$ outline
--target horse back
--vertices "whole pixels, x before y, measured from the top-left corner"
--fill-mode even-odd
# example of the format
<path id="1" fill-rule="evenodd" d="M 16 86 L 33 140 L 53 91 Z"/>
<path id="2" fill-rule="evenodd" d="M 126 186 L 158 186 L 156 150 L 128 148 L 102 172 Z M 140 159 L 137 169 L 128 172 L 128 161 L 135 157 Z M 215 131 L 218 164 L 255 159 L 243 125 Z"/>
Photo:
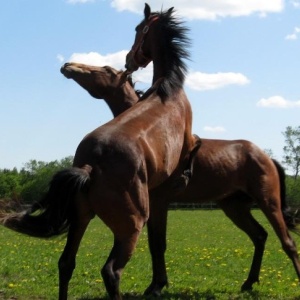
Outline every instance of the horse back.
<path id="1" fill-rule="evenodd" d="M 279 182 L 278 173 L 273 162 L 266 153 L 257 146 L 251 142 L 246 140 L 224 140 L 202 139 L 202 144 L 196 155 L 194 162 L 194 173 L 186 190 L 173 201 L 196 202 L 200 202 L 217 201 L 238 192 L 242 192 L 247 194 L 251 197 L 262 192 L 257 190 L 262 188 L 262 184 L 267 187 L 268 183 Z"/>

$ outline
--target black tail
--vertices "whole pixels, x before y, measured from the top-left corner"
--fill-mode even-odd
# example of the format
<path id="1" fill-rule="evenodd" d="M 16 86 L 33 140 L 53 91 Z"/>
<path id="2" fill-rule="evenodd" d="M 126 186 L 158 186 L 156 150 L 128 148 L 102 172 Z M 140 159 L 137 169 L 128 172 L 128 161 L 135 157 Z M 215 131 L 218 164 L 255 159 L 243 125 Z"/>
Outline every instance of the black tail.
<path id="1" fill-rule="evenodd" d="M 276 167 L 279 176 L 280 182 L 280 187 L 281 207 L 282 211 L 285 222 L 289 230 L 290 230 L 299 235 L 300 235 L 300 230 L 297 225 L 299 223 L 295 217 L 295 213 L 292 210 L 288 205 L 286 199 L 286 194 L 285 175 L 285 171 L 284 169 L 279 162 L 274 159 L 272 159 L 273 162 Z"/>
<path id="2" fill-rule="evenodd" d="M 76 168 L 70 168 L 58 172 L 54 176 L 50 184 L 49 189 L 45 197 L 33 205 L 28 209 L 16 213 L 2 214 L 0 221 L 3 225 L 15 231 L 35 237 L 47 238 L 63 234 L 68 231 L 70 223 L 74 214 L 75 201 L 74 200 L 80 192 L 86 192 L 90 181 L 90 172 L 84 169 Z"/>

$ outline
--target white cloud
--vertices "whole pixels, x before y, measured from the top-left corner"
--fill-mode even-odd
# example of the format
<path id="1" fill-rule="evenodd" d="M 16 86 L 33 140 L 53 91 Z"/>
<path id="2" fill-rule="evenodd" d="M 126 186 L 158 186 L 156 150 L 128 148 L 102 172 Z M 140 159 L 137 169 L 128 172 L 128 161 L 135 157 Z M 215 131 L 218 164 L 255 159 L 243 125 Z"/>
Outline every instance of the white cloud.
<path id="1" fill-rule="evenodd" d="M 294 34 L 289 34 L 284 38 L 287 40 L 296 40 L 297 38 L 297 34 L 293 33 Z"/>
<path id="2" fill-rule="evenodd" d="M 225 86 L 232 85 L 244 85 L 250 83 L 249 79 L 241 73 L 235 73 L 231 72 L 225 73 L 220 73 L 210 74 L 198 72 L 192 72 L 187 75 L 186 82 L 186 86 L 192 89 L 201 91 L 221 88 Z M 125 59 L 128 50 L 123 50 L 118 52 L 106 55 L 102 55 L 96 52 L 82 53 L 73 53 L 68 61 L 80 63 L 97 66 L 103 66 L 108 65 L 113 67 L 117 69 L 124 69 Z M 153 64 L 151 63 L 146 67 L 148 68 L 141 69 L 133 73 L 133 80 L 138 83 L 151 84 L 152 80 L 153 72 Z M 63 56 L 57 56 L 58 59 L 63 59 Z"/>
<path id="3" fill-rule="evenodd" d="M 96 52 L 82 53 L 73 53 L 68 61 L 90 65 L 99 66 L 103 66 L 108 65 L 116 69 L 125 69 L 124 64 L 125 66 L 126 55 L 128 52 L 128 50 L 123 50 L 118 52 L 110 54 L 104 55 L 100 55 L 102 54 Z M 140 69 L 133 73 L 132 78 L 133 76 L 133 81 L 138 83 L 150 85 L 152 81 L 153 71 L 153 63 L 150 63 L 146 68 Z"/>
<path id="4" fill-rule="evenodd" d="M 121 69 L 124 68 L 126 54 L 129 52 L 127 50 L 123 50 L 118 52 L 110 54 L 104 55 L 102 55 L 96 52 L 82 53 L 73 53 L 68 61 L 73 62 L 80 63 L 97 66 L 103 66 L 108 65 L 113 67 L 117 69 Z"/>
<path id="5" fill-rule="evenodd" d="M 291 101 L 287 100 L 281 96 L 272 96 L 268 98 L 263 98 L 258 101 L 257 104 L 258 107 L 271 108 L 287 108 L 300 107 L 300 101 Z"/>
<path id="6" fill-rule="evenodd" d="M 294 6 L 296 8 L 300 8 L 300 4 L 299 0 L 296 1 L 296 0 L 292 1 L 290 1 L 293 7 Z"/>
<path id="7" fill-rule="evenodd" d="M 134 82 L 138 82 L 150 84 L 152 83 L 153 73 L 153 63 L 151 62 L 146 68 L 140 69 L 133 73 L 132 75 Z"/>
<path id="8" fill-rule="evenodd" d="M 73 4 L 82 3 L 94 2 L 94 0 L 67 0 L 67 3 Z"/>
<path id="9" fill-rule="evenodd" d="M 212 133 L 219 133 L 227 131 L 224 129 L 226 128 L 224 128 L 220 126 L 210 127 L 212 126 L 205 126 L 203 129 L 204 131 Z"/>
<path id="10" fill-rule="evenodd" d="M 56 57 L 61 64 L 64 60 L 65 60 L 63 55 L 59 54 L 56 56 Z"/>
<path id="11" fill-rule="evenodd" d="M 187 75 L 186 81 L 186 85 L 192 89 L 201 91 L 205 90 L 209 90 L 221 88 L 230 85 L 244 85 L 250 83 L 250 81 L 247 77 L 240 73 L 235 73 L 231 72 L 223 73 L 219 72 L 219 73 L 210 74 L 198 72 L 192 72 Z"/>
<path id="12" fill-rule="evenodd" d="M 298 39 L 298 36 L 300 32 L 300 27 L 295 27 L 293 33 L 289 34 L 284 38 L 287 40 L 294 40 Z"/>
<path id="13" fill-rule="evenodd" d="M 262 0 L 249 0 L 245 1 L 239 0 L 218 0 L 210 1 L 188 0 L 190 1 L 182 0 L 165 0 L 163 3 L 163 8 L 175 7 L 175 9 L 181 14 L 179 15 L 191 19 L 203 19 L 214 20 L 219 18 L 230 17 L 248 16 L 252 14 L 257 14 L 261 16 L 264 16 L 269 13 L 281 12 L 284 7 L 284 0 L 260 1 Z M 139 0 L 113 0 L 110 5 L 120 11 L 127 10 L 136 13 L 142 13 L 144 8 L 144 2 Z M 154 0 L 150 2 L 152 11 L 160 11 L 162 7 L 162 0 Z"/>

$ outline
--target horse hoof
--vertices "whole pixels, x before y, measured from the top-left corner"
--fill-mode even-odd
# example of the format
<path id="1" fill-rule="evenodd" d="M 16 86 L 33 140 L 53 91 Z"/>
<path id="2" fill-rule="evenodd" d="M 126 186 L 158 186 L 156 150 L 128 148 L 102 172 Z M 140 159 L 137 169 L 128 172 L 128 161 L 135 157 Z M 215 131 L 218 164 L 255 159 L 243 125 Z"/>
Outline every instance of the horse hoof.
<path id="1" fill-rule="evenodd" d="M 159 297 L 161 296 L 161 292 L 163 288 L 167 283 L 151 283 L 149 287 L 145 290 L 144 295 L 146 296 Z"/>
<path id="2" fill-rule="evenodd" d="M 145 290 L 144 295 L 145 296 L 160 297 L 161 293 L 161 290 L 157 289 L 159 288 L 150 287 L 150 286 Z"/>
<path id="3" fill-rule="evenodd" d="M 252 288 L 253 283 L 246 282 L 242 285 L 241 290 L 242 292 L 251 291 L 252 291 L 253 287 Z"/>

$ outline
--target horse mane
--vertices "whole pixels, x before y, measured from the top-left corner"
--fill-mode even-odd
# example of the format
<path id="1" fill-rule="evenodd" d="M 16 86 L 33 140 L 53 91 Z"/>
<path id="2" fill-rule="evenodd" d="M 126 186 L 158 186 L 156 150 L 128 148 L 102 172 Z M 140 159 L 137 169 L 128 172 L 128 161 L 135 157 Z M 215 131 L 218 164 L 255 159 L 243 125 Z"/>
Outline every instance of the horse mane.
<path id="1" fill-rule="evenodd" d="M 169 96 L 175 92 L 173 91 L 182 88 L 188 69 L 184 60 L 191 58 L 188 49 L 190 45 L 190 40 L 187 35 L 189 29 L 183 25 L 183 21 L 174 16 L 175 10 L 169 8 L 169 10 L 153 13 L 150 16 L 158 16 L 158 21 L 161 28 L 160 42 L 160 49 L 163 49 L 161 61 L 166 72 L 164 79 L 160 84 L 157 90 L 158 95 L 165 97 Z"/>
<path id="2" fill-rule="evenodd" d="M 134 90 L 136 95 L 137 95 L 139 99 L 144 95 L 144 92 L 140 90 L 136 90 L 135 87 L 135 83 L 134 83 L 131 75 L 129 76 L 127 76 L 127 80 L 131 86 Z"/>

